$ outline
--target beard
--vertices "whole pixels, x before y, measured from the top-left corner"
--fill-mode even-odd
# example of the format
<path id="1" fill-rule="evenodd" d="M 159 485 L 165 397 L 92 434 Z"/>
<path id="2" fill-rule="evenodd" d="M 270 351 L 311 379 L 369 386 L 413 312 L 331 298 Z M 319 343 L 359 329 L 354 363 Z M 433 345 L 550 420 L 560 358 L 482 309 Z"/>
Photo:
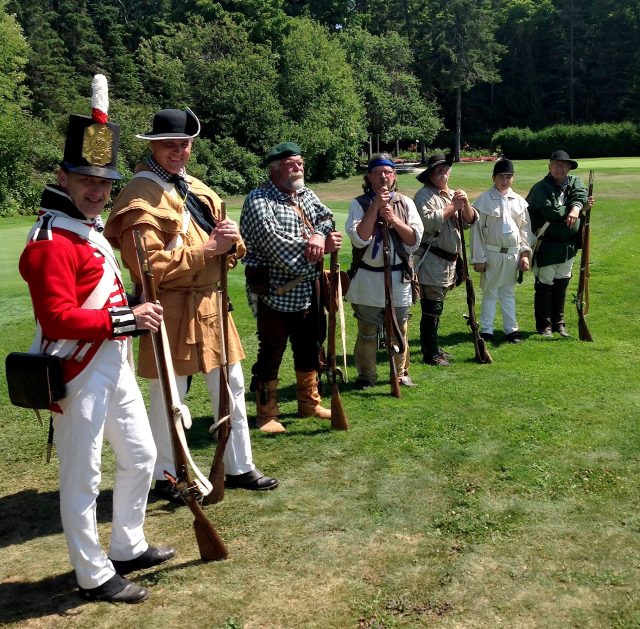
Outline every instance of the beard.
<path id="1" fill-rule="evenodd" d="M 293 174 L 290 178 L 288 182 L 290 189 L 296 192 L 300 191 L 304 186 L 304 176 L 301 174 Z"/>

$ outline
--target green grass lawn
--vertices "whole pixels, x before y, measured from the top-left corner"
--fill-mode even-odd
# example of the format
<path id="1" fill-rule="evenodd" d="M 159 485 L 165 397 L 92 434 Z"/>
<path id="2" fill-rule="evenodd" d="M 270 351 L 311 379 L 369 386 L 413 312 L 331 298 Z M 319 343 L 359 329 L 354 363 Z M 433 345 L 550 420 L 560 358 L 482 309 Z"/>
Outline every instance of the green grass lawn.
<path id="1" fill-rule="evenodd" d="M 171 564 L 133 577 L 152 592 L 143 606 L 85 605 L 77 598 L 58 516 L 56 464 L 44 464 L 46 432 L 28 411 L 10 406 L 3 377 L 0 383 L 1 422 L 0 443 L 0 623 L 20 627 L 127 627 L 380 629 L 398 627 L 640 627 L 640 461 L 638 369 L 640 289 L 637 279 L 637 231 L 640 227 L 640 158 L 580 160 L 580 176 L 594 168 L 596 204 L 592 212 L 591 308 L 587 318 L 595 343 L 578 342 L 576 309 L 567 301 L 568 328 L 575 338 L 544 340 L 534 334 L 532 274 L 517 289 L 517 313 L 525 341 L 521 345 L 490 344 L 493 365 L 477 365 L 465 320 L 465 289 L 457 288 L 447 300 L 441 326 L 443 344 L 454 356 L 454 366 L 443 370 L 420 363 L 417 306 L 410 321 L 411 375 L 418 386 L 397 399 L 388 395 L 386 356 L 379 354 L 380 385 L 365 391 L 352 390 L 355 372 L 351 358 L 356 329 L 347 305 L 349 381 L 341 390 L 351 429 L 333 433 L 319 420 L 296 418 L 293 368 L 289 351 L 281 369 L 281 398 L 287 434 L 272 437 L 252 429 L 253 456 L 260 469 L 282 480 L 277 491 L 261 494 L 228 490 L 223 502 L 205 509 L 231 552 L 228 561 L 203 564 L 199 559 L 188 510 L 150 502 L 146 527 L 149 541 L 176 545 L 180 554 Z M 33 320 L 27 291 L 17 272 L 17 262 L 31 218 L 0 221 L 4 245 L 0 253 L 0 352 L 26 349 L 32 340 Z M 187 400 L 195 423 L 188 436 L 197 463 L 207 471 L 214 451 L 208 433 L 210 412 L 201 380 L 197 378 Z M 247 354 L 245 376 L 256 356 L 255 324 L 246 305 L 240 268 L 229 275 L 235 317 Z M 360 178 L 313 186 L 336 213 L 338 227 L 343 228 L 349 201 L 361 191 Z M 475 197 L 490 185 L 491 163 L 455 165 L 450 183 Z M 114 460 L 107 448 L 99 513 L 100 528 L 107 546 Z M 523 195 L 546 173 L 545 161 L 517 162 L 514 188 Z M 401 190 L 412 196 L 420 185 L 412 173 L 399 176 Z M 229 198 L 230 215 L 238 217 L 243 198 Z M 349 246 L 340 257 L 348 266 Z M 575 294 L 577 275 L 568 290 Z"/>

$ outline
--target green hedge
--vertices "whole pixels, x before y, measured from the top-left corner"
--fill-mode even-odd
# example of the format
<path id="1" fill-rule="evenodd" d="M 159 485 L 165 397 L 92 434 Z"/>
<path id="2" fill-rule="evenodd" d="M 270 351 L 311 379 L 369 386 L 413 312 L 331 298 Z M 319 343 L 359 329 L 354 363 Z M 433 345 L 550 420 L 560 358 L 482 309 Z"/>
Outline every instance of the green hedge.
<path id="1" fill-rule="evenodd" d="M 571 156 L 582 157 L 598 157 L 631 156 L 640 154 L 640 125 L 630 122 L 587 125 L 556 125 L 537 131 L 532 131 L 528 128 L 506 128 L 494 133 L 491 143 L 492 149 L 500 152 L 511 159 L 547 159 L 554 150 L 561 149 L 567 151 Z"/>

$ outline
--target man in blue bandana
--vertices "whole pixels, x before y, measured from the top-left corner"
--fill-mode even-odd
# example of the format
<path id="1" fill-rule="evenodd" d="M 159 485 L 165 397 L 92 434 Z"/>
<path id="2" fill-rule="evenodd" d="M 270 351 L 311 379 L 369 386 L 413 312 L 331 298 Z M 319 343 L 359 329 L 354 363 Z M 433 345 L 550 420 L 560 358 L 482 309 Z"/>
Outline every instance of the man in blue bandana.
<path id="1" fill-rule="evenodd" d="M 406 370 L 405 360 L 408 354 L 407 337 L 407 326 L 409 309 L 412 304 L 412 277 L 411 254 L 419 245 L 424 230 L 413 200 L 398 192 L 395 165 L 388 154 L 375 155 L 368 163 L 368 171 L 363 184 L 364 193 L 351 202 L 345 228 L 354 249 L 351 271 L 352 279 L 345 299 L 351 303 L 358 325 L 358 332 L 354 352 L 354 356 L 357 372 L 356 388 L 363 389 L 375 385 L 377 380 L 376 361 L 378 328 L 384 323 L 385 305 L 384 272 L 384 257 L 382 243 L 382 220 L 389 225 L 390 239 L 393 300 L 396 316 L 404 341 L 405 351 L 396 355 L 395 362 L 401 385 L 414 386 Z"/>

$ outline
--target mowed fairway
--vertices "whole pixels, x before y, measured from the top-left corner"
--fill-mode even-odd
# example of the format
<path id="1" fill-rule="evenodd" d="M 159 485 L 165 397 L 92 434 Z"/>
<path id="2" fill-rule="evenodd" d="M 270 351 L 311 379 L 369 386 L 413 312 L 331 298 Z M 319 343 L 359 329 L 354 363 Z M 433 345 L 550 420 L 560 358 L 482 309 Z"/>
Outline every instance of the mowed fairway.
<path id="1" fill-rule="evenodd" d="M 280 478 L 280 488 L 264 494 L 228 490 L 223 503 L 204 508 L 231 552 L 228 561 L 203 564 L 199 559 L 189 511 L 150 501 L 145 532 L 152 543 L 176 545 L 179 557 L 165 566 L 132 576 L 152 594 L 142 606 L 84 605 L 75 592 L 58 511 L 56 459 L 45 465 L 46 427 L 40 427 L 31 411 L 10 406 L 4 378 L 0 384 L 0 624 L 18 627 L 128 627 L 375 629 L 402 627 L 632 628 L 640 626 L 640 395 L 639 391 L 640 305 L 638 235 L 640 227 L 640 158 L 580 160 L 578 174 L 586 180 L 590 167 L 596 171 L 592 232 L 591 303 L 587 319 L 595 343 L 578 342 L 576 309 L 568 298 L 567 325 L 574 338 L 544 340 L 533 333 L 533 280 L 530 273 L 517 289 L 518 318 L 525 341 L 517 346 L 501 343 L 501 318 L 496 319 L 496 343 L 489 346 L 494 364 L 477 365 L 465 320 L 466 302 L 463 286 L 448 297 L 441 325 L 442 344 L 455 358 L 450 369 L 423 366 L 418 341 L 419 307 L 415 305 L 410 327 L 414 389 L 403 388 L 401 400 L 389 396 L 387 356 L 379 354 L 379 386 L 363 391 L 352 390 L 355 325 L 346 304 L 349 382 L 341 388 L 351 430 L 333 433 L 323 421 L 296 418 L 294 375 L 289 351 L 280 372 L 280 397 L 287 434 L 269 437 L 251 428 L 254 459 L 263 472 Z M 31 218 L 0 220 L 3 247 L 0 252 L 0 352 L 27 350 L 34 332 L 27 288 L 18 276 L 17 262 Z M 208 431 L 211 415 L 202 381 L 196 378 L 187 400 L 195 423 L 188 436 L 196 462 L 207 472 L 214 450 Z M 229 274 L 234 313 L 247 355 L 244 365 L 246 380 L 256 353 L 255 324 L 246 304 L 242 268 Z M 343 229 L 349 200 L 360 192 L 361 178 L 312 187 L 335 212 L 337 225 Z M 491 184 L 492 163 L 456 164 L 449 184 L 466 189 L 472 199 Z M 107 548 L 114 466 L 113 454 L 105 447 L 98 522 Z M 514 189 L 524 195 L 546 172 L 546 161 L 517 162 Z M 412 196 L 419 186 L 413 173 L 399 176 L 400 189 Z M 243 198 L 230 198 L 230 214 L 237 219 Z M 348 266 L 350 247 L 347 242 L 340 258 Z M 578 265 L 568 292 L 575 295 Z M 475 273 L 478 313 L 482 296 Z M 249 415 L 256 407 L 248 393 Z"/>

